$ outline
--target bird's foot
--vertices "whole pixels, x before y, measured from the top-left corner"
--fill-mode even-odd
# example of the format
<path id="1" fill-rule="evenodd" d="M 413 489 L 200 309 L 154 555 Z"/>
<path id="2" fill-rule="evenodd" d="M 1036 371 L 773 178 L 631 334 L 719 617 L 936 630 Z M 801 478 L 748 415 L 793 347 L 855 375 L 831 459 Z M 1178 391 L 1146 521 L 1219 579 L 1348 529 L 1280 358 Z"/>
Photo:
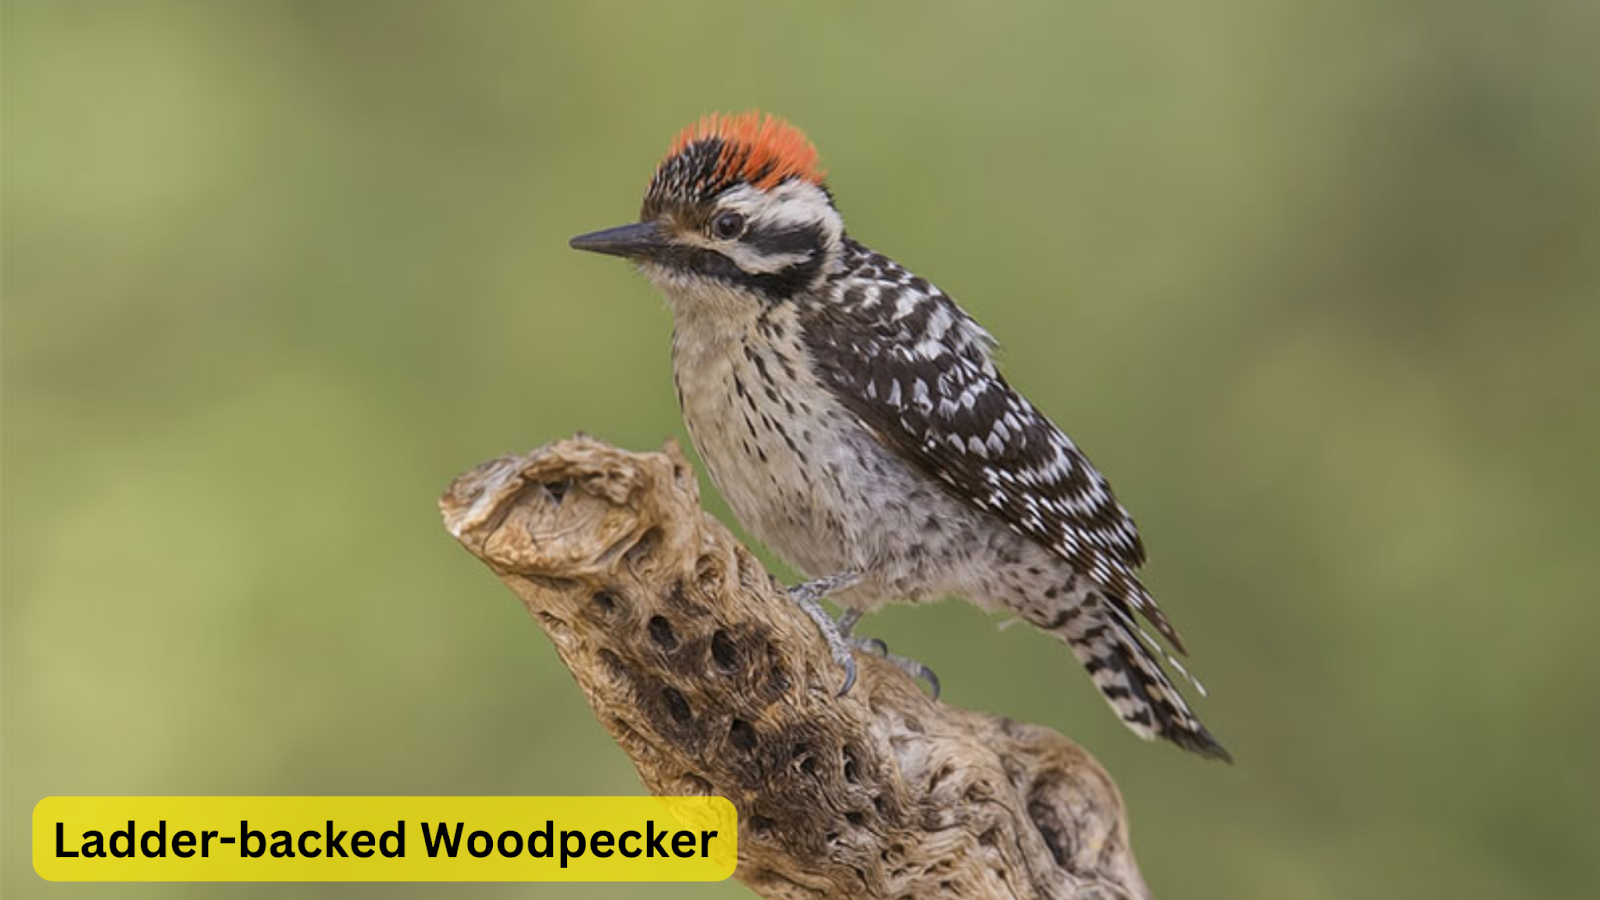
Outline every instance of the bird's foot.
<path id="1" fill-rule="evenodd" d="M 819 604 L 818 600 L 857 584 L 862 579 L 859 572 L 847 572 L 805 582 L 788 589 L 788 595 L 814 622 L 828 644 L 833 659 L 844 671 L 844 679 L 837 696 L 845 696 L 854 685 L 857 674 L 856 664 L 851 651 L 852 645 L 847 638 L 849 626 L 855 624 L 848 611 L 838 624 Z M 850 624 L 840 627 L 848 618 Z"/>
<path id="2" fill-rule="evenodd" d="M 862 615 L 860 609 L 848 608 L 835 622 L 816 601 L 857 585 L 862 580 L 859 572 L 849 571 L 801 583 L 789 589 L 789 596 L 816 624 L 828 644 L 834 660 L 846 673 L 837 696 L 843 696 L 851 690 L 857 677 L 857 668 L 851 650 L 860 650 L 886 660 L 915 679 L 928 685 L 933 699 L 937 700 L 942 686 L 935 672 L 917 660 L 889 653 L 885 642 L 877 638 L 851 636 Z"/>
<path id="3" fill-rule="evenodd" d="M 846 636 L 846 642 L 851 648 L 863 651 L 879 657 L 894 665 L 916 680 L 926 683 L 934 700 L 939 698 L 941 690 L 940 680 L 935 672 L 922 663 L 914 659 L 890 653 L 886 643 L 879 638 L 853 637 Z"/>

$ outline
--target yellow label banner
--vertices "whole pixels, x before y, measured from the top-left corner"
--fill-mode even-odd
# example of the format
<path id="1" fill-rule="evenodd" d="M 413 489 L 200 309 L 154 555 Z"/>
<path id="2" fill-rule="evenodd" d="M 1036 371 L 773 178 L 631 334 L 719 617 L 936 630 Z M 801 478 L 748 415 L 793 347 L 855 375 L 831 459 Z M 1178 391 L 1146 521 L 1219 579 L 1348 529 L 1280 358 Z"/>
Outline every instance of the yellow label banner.
<path id="1" fill-rule="evenodd" d="M 734 806 L 722 797 L 49 797 L 36 804 L 33 815 L 33 863 L 39 876 L 54 881 L 716 881 L 730 877 L 737 863 L 737 820 Z"/>

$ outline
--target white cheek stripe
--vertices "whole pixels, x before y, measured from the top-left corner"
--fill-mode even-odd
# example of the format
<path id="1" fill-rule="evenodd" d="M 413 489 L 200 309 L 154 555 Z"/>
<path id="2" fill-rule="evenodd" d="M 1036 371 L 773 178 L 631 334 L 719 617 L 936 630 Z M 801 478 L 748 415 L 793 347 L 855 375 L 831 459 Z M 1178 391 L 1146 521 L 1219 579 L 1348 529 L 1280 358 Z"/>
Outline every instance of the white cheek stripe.
<path id="1" fill-rule="evenodd" d="M 736 244 L 719 248 L 720 252 L 732 259 L 740 268 L 747 272 L 768 274 L 780 271 L 792 265 L 805 262 L 810 259 L 812 253 L 788 253 L 764 255 L 745 245 Z"/>

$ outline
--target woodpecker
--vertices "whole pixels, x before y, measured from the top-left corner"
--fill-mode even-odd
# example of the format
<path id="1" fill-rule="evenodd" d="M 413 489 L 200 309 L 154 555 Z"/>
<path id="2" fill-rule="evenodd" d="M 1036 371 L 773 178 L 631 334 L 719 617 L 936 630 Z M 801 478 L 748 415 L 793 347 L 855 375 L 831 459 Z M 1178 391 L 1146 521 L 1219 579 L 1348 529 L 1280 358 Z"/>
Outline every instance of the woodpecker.
<path id="1" fill-rule="evenodd" d="M 573 248 L 628 258 L 664 293 L 673 316 L 672 372 L 690 437 L 716 486 L 747 530 L 810 579 L 799 599 L 827 594 L 847 610 L 837 626 L 808 601 L 835 648 L 862 612 L 888 600 L 914 603 L 961 595 L 985 609 L 1013 614 L 1064 641 L 1121 720 L 1142 739 L 1161 738 L 1205 756 L 1229 760 L 1163 669 L 1161 656 L 1182 673 L 1184 668 L 1136 620 L 1140 616 L 1180 654 L 1184 643 L 1137 576 L 1146 552 L 1132 519 L 1081 449 L 1000 375 L 993 358 L 995 340 L 943 291 L 847 234 L 809 139 L 780 118 L 755 112 L 707 115 L 680 133 L 651 177 L 637 222 L 571 239 Z"/>

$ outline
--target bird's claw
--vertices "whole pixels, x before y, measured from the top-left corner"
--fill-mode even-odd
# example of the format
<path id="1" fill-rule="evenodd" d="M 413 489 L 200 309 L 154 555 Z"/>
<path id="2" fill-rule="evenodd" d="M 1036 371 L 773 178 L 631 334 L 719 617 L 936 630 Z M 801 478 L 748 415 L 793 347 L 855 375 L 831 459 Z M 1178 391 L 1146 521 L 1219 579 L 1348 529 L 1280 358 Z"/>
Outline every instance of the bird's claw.
<path id="1" fill-rule="evenodd" d="M 851 637 L 852 630 L 862 615 L 858 609 L 847 609 L 836 622 L 817 604 L 819 600 L 854 586 L 861 581 L 861 573 L 852 571 L 801 583 L 787 590 L 790 598 L 812 619 L 827 642 L 833 659 L 844 670 L 845 676 L 837 696 L 846 696 L 857 680 L 857 666 L 852 651 L 860 650 L 884 659 L 914 678 L 927 684 L 934 700 L 939 699 L 941 687 L 938 677 L 931 669 L 916 660 L 889 653 L 887 644 L 880 639 Z"/>
<path id="2" fill-rule="evenodd" d="M 875 638 L 855 637 L 846 639 L 851 647 L 874 655 L 887 661 L 916 680 L 927 683 L 933 700 L 940 699 L 941 685 L 935 672 L 920 662 L 911 658 L 889 653 L 887 645 L 883 640 Z"/>
<path id="3" fill-rule="evenodd" d="M 925 665 L 915 660 L 904 657 L 890 655 L 886 657 L 915 679 L 925 682 L 930 690 L 931 699 L 936 701 L 940 698 L 941 690 L 941 683 L 936 673 Z"/>
<path id="4" fill-rule="evenodd" d="M 857 677 L 857 666 L 853 657 L 847 653 L 842 661 L 835 656 L 835 661 L 841 663 L 845 671 L 845 678 L 835 697 L 844 697 L 852 689 Z"/>
<path id="5" fill-rule="evenodd" d="M 847 642 L 852 649 L 860 650 L 885 659 L 889 658 L 887 643 L 877 638 L 863 637 L 859 638 L 847 637 Z"/>

